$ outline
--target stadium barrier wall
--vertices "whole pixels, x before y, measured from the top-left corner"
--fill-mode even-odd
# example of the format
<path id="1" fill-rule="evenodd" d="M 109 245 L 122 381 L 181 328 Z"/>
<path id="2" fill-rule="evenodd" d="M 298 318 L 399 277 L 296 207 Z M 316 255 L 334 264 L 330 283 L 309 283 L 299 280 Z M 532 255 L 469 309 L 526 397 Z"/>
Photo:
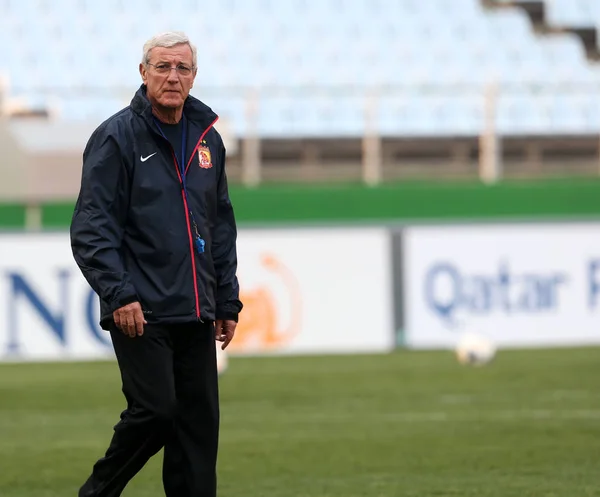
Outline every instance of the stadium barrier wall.
<path id="1" fill-rule="evenodd" d="M 486 185 L 479 182 L 414 182 L 392 183 L 370 188 L 355 184 L 301 185 L 292 186 L 272 185 L 250 189 L 232 185 L 231 196 L 236 212 L 236 217 L 241 226 L 262 223 L 317 223 L 396 222 L 400 220 L 439 220 L 512 218 L 600 216 L 600 180 L 595 178 L 513 181 L 503 181 L 493 185 Z M 73 212 L 74 204 L 73 200 L 65 202 L 49 202 L 41 204 L 41 220 L 43 228 L 62 229 L 68 228 Z M 26 220 L 25 204 L 0 204 L 0 227 L 11 229 L 24 228 Z"/>
<path id="2" fill-rule="evenodd" d="M 563 223 L 524 223 L 468 224 L 359 228 L 240 229 L 239 238 L 239 276 L 245 307 L 231 354 L 244 355 L 387 352 L 398 346 L 413 348 L 451 348 L 463 332 L 484 333 L 502 347 L 600 345 L 600 221 Z M 98 328 L 98 300 L 73 262 L 67 232 L 35 234 L 0 234 L 0 360 L 77 360 L 111 358 L 113 353 L 107 333 Z"/>
<path id="3" fill-rule="evenodd" d="M 470 332 L 487 335 L 500 347 L 521 347 L 570 346 L 600 344 L 600 222 L 579 222 L 575 223 L 524 223 L 520 224 L 411 226 L 396 235 L 394 244 L 396 256 L 402 260 L 397 275 L 403 281 L 398 284 L 396 326 L 399 331 L 399 343 L 411 348 L 440 348 L 453 347 L 461 333 Z"/>
<path id="4" fill-rule="evenodd" d="M 230 353 L 240 355 L 381 352 L 392 350 L 395 345 L 393 315 L 390 232 L 383 228 L 330 228 L 275 230 L 241 229 L 239 233 L 239 276 L 245 308 Z M 113 354 L 108 334 L 99 328 L 98 299 L 81 274 L 72 257 L 68 232 L 38 234 L 0 234 L 0 360 L 9 361 L 45 360 L 78 360 L 112 358 Z"/>

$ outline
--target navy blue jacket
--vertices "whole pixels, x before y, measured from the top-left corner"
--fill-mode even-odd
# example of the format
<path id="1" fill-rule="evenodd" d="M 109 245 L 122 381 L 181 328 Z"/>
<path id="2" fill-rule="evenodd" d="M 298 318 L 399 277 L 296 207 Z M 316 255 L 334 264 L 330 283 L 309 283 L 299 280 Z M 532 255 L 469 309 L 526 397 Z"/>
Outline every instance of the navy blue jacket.
<path id="1" fill-rule="evenodd" d="M 135 95 L 130 105 L 101 124 L 92 135 L 84 151 L 82 181 L 70 229 L 72 252 L 84 276 L 100 298 L 102 328 L 107 329 L 115 309 L 139 300 L 147 322 L 177 323 L 198 320 L 230 319 L 237 320 L 241 307 L 237 277 L 236 226 L 232 205 L 229 198 L 225 168 L 225 150 L 221 137 L 213 127 L 218 117 L 210 108 L 189 95 L 183 108 L 188 130 L 186 161 L 187 167 L 186 179 L 188 208 L 172 146 L 160 133 L 152 114 L 143 84 Z M 203 254 L 196 250 L 190 210 L 206 245 Z"/>

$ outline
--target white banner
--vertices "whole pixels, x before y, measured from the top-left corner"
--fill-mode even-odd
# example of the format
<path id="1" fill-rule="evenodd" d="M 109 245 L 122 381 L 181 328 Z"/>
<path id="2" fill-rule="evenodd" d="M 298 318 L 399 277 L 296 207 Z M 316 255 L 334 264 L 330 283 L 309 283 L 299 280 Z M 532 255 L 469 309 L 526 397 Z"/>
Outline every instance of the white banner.
<path id="1" fill-rule="evenodd" d="M 323 229 L 293 230 L 240 230 L 238 239 L 239 279 L 244 306 L 235 340 L 228 349 L 233 354 L 277 354 L 373 352 L 390 350 L 394 344 L 392 319 L 391 260 L 389 237 L 385 229 Z M 49 234 L 0 234 L 0 360 L 57 360 L 113 357 L 109 334 L 98 327 L 98 298 L 87 284 L 74 262 L 67 233 Z"/>
<path id="2" fill-rule="evenodd" d="M 483 225 L 433 227 L 412 227 L 405 230 L 403 243 L 405 342 L 410 347 L 452 347 L 462 332 L 473 332 L 489 336 L 500 346 L 542 346 L 600 344 L 600 223 L 579 223 L 574 224 L 545 224 Z"/>

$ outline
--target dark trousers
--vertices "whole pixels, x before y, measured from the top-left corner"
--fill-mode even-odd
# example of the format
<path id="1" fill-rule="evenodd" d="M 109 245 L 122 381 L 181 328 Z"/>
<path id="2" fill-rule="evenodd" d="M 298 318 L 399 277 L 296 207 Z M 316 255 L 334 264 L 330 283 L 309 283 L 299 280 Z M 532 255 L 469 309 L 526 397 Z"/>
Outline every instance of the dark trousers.
<path id="1" fill-rule="evenodd" d="M 153 455 L 164 447 L 163 472 L 164 491 L 167 497 L 216 497 L 216 468 L 219 422 L 218 388 L 214 328 L 213 322 L 173 325 L 146 325 L 143 337 L 130 338 L 113 327 L 111 335 L 121 374 L 127 406 L 114 430 L 114 434 L 105 456 L 96 462 L 91 475 L 80 490 L 79 497 L 118 497 L 127 484 Z"/>

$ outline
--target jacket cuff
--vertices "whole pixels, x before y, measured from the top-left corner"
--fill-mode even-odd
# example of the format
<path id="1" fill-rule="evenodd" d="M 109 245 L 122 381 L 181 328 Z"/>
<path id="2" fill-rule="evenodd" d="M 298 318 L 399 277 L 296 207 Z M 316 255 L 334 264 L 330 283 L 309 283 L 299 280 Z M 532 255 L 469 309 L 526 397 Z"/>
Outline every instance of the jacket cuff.
<path id="1" fill-rule="evenodd" d="M 139 301 L 139 299 L 137 295 L 133 294 L 129 294 L 119 298 L 112 303 L 111 309 L 113 312 L 118 309 L 129 304 Z"/>
<path id="2" fill-rule="evenodd" d="M 216 319 L 219 320 L 231 320 L 236 322 L 237 324 L 239 315 L 240 314 L 231 312 L 225 311 L 219 311 L 219 309 L 216 313 Z"/>

